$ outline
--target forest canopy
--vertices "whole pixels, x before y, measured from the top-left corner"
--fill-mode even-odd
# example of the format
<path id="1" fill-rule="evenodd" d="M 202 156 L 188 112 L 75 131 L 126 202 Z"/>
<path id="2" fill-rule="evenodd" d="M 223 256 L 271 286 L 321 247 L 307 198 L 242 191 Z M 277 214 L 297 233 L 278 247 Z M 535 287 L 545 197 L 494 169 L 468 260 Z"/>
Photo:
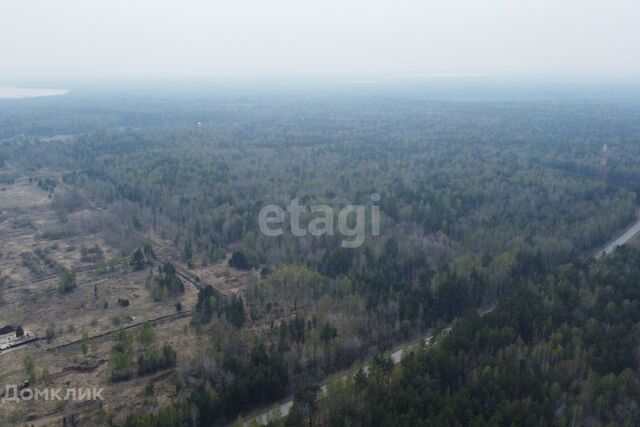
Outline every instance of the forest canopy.
<path id="1" fill-rule="evenodd" d="M 144 275 L 149 299 L 172 308 L 171 318 L 188 318 L 202 347 L 194 358 L 181 360 L 181 349 L 162 344 L 138 349 L 122 334 L 112 350 L 111 383 L 120 383 L 172 368 L 178 378 L 172 400 L 153 415 L 131 414 L 126 425 L 220 425 L 235 420 L 239 415 L 289 396 L 299 396 L 290 420 L 313 418 L 328 425 L 472 425 L 498 424 L 575 425 L 597 421 L 608 423 L 637 418 L 635 283 L 638 254 L 628 249 L 592 265 L 593 253 L 636 219 L 640 147 L 640 104 L 630 102 L 449 102 L 386 96 L 326 97 L 243 98 L 221 102 L 153 104 L 148 109 L 129 116 L 127 106 L 69 113 L 70 121 L 29 129 L 34 117 L 41 117 L 48 103 L 23 105 L 0 143 L 1 185 L 29 178 L 50 201 L 62 226 L 42 233 L 38 238 L 55 241 L 73 236 L 73 219 L 91 208 L 100 215 L 85 227 L 97 230 L 118 255 L 108 260 L 98 246 L 83 249 L 84 260 L 98 262 L 100 274 L 115 274 L 120 270 Z M 284 233 L 274 238 L 260 233 L 258 214 L 266 204 L 285 206 L 295 198 L 305 205 L 323 204 L 336 213 L 350 204 L 380 207 L 380 236 L 366 236 L 362 247 L 342 248 L 342 236 L 296 236 L 284 220 Z M 456 321 L 453 331 L 435 347 L 419 349 L 395 369 L 385 357 L 376 358 L 372 374 L 359 376 L 316 407 L 313 385 L 368 358 Z M 59 294 L 71 299 L 80 284 L 73 272 L 57 268 L 43 252 L 25 252 L 21 258 L 26 269 L 60 271 Z M 234 272 L 233 287 L 213 286 Z M 110 111 L 107 126 L 95 117 L 104 109 Z M 495 311 L 480 319 L 478 309 L 497 305 Z M 194 274 L 215 265 L 217 277 Z M 68 135 L 46 138 L 37 136 L 54 131 Z M 129 298 L 117 301 L 123 309 L 131 309 Z M 303 213 L 300 225 L 307 226 L 313 217 Z M 172 120 L 161 119 L 179 110 Z"/>

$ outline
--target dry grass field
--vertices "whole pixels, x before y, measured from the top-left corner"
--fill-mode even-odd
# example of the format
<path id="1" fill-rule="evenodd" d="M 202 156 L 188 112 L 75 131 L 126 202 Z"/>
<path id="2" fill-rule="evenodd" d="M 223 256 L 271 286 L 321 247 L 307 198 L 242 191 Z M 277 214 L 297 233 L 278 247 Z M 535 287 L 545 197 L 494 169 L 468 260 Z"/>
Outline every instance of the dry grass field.
<path id="1" fill-rule="evenodd" d="M 226 258 L 215 264 L 187 271 L 187 267 L 176 260 L 170 246 L 155 236 L 139 236 L 147 242 L 152 242 L 158 259 L 174 262 L 185 284 L 185 292 L 177 298 L 154 302 L 149 290 L 148 275 L 156 266 L 148 266 L 141 271 L 133 271 L 125 256 L 109 245 L 93 224 L 105 213 L 91 204 L 68 215 L 62 220 L 55 208 L 51 194 L 26 177 L 20 177 L 13 183 L 0 185 L 0 294 L 0 327 L 7 325 L 20 326 L 36 335 L 38 339 L 34 342 L 0 353 L 0 393 L 4 392 L 6 385 L 23 384 L 26 380 L 25 360 L 31 359 L 34 363 L 36 387 L 59 388 L 104 388 L 104 401 L 33 401 L 5 402 L 0 413 L 0 425 L 59 425 L 65 416 L 84 424 L 101 425 L 110 419 L 121 423 L 126 413 L 167 402 L 176 392 L 176 370 L 189 371 L 197 358 L 203 358 L 200 331 L 191 323 L 191 312 L 197 301 L 198 286 L 210 284 L 224 293 L 241 293 L 243 279 L 247 274 L 229 268 Z M 134 376 L 130 381 L 114 382 L 110 381 L 112 348 L 119 330 L 125 330 L 134 338 L 145 321 L 153 326 L 157 342 L 170 344 L 177 354 L 177 366 L 144 376 Z M 72 292 L 63 293 L 59 290 L 61 268 L 74 272 L 76 287 Z M 145 345 L 134 344 L 134 358 L 146 349 Z M 150 382 L 154 389 L 152 397 L 144 391 Z M 183 308 L 179 312 L 174 304 L 179 301 Z M 128 306 L 121 305 L 118 300 L 128 300 Z M 57 187 L 56 192 L 67 190 Z"/>

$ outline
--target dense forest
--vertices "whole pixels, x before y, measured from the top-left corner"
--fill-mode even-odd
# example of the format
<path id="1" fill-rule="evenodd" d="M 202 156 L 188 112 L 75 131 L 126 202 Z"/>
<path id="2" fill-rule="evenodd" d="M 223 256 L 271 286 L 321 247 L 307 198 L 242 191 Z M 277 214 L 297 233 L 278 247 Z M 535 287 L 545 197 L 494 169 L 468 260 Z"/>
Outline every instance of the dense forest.
<path id="1" fill-rule="evenodd" d="M 499 302 L 496 310 L 481 318 L 474 310 L 456 322 L 451 332 L 435 347 L 418 349 L 394 369 L 382 358 L 375 359 L 368 376 L 356 372 L 347 384 L 338 384 L 312 415 L 318 425 L 394 425 L 413 426 L 482 425 L 559 426 L 586 425 L 637 425 L 640 421 L 640 366 L 638 357 L 640 252 L 626 247 L 594 265 L 585 262 L 575 261 L 561 266 L 544 277 L 521 286 Z M 292 413 L 300 420 L 308 416 L 301 407 Z"/>
<path id="2" fill-rule="evenodd" d="M 185 107 L 176 124 L 159 128 L 153 120 L 135 122 L 136 128 L 97 129 L 89 124 L 56 131 L 75 135 L 56 139 L 13 135 L 0 143 L 0 161 L 41 176 L 61 220 L 90 205 L 102 209 L 98 228 L 135 270 L 149 269 L 150 294 L 155 301 L 174 301 L 185 289 L 172 264 L 156 261 L 145 235 L 169 243 L 174 258 L 190 268 L 212 265 L 230 253 L 229 266 L 247 272 L 243 295 L 230 297 L 203 283 L 191 317 L 202 333 L 202 351 L 177 387 L 173 402 L 152 415 L 132 415 L 126 425 L 213 425 L 231 421 L 253 408 L 302 392 L 328 375 L 462 317 L 450 333 L 434 348 L 418 350 L 395 370 L 385 358 L 376 359 L 368 376 L 362 372 L 318 404 L 296 405 L 288 421 L 292 426 L 307 420 L 328 425 L 577 425 L 638 420 L 635 292 L 640 255 L 626 250 L 591 267 L 589 256 L 636 217 L 639 176 L 640 105 L 632 103 L 524 102 L 440 102 L 401 98 L 370 98 L 237 102 L 228 115 L 215 114 L 217 106 Z M 361 248 L 341 248 L 342 236 L 297 237 L 289 230 L 275 238 L 259 233 L 258 212 L 266 204 L 286 205 L 294 198 L 307 206 L 324 203 L 337 211 L 349 203 L 381 208 L 381 236 L 367 236 Z M 174 349 L 161 346 L 147 350 L 137 364 L 131 358 L 131 339 L 122 334 L 114 348 L 114 382 L 176 364 Z M 495 311 L 480 319 L 476 309 L 497 303 Z M 608 165 L 601 166 L 604 143 L 608 145 Z M 186 116 L 219 118 L 187 123 Z M 306 213 L 301 220 L 305 227 L 313 217 Z M 21 116 L 26 124 L 37 109 Z M 51 236 L 74 230 L 56 229 Z"/>

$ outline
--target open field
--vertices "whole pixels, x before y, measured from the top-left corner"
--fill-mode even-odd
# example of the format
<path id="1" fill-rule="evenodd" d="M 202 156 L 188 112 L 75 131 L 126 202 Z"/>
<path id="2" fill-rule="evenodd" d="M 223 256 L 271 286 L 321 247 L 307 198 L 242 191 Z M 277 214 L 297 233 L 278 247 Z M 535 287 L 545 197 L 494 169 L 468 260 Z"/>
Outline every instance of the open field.
<path id="1" fill-rule="evenodd" d="M 175 394 L 175 368 L 187 372 L 198 354 L 201 331 L 191 324 L 191 312 L 197 301 L 198 286 L 210 284 L 225 293 L 239 291 L 242 278 L 247 275 L 228 268 L 225 258 L 216 264 L 188 271 L 185 265 L 175 262 L 185 285 L 184 294 L 161 301 L 154 301 L 149 291 L 148 276 L 155 266 L 148 266 L 140 271 L 134 271 L 119 251 L 109 245 L 92 224 L 103 214 L 94 206 L 88 206 L 62 217 L 56 210 L 50 193 L 22 176 L 13 183 L 0 185 L 0 238 L 2 242 L 0 261 L 1 292 L 0 327 L 7 325 L 20 326 L 36 335 L 37 341 L 0 353 L 0 385 L 3 393 L 7 384 L 23 384 L 26 379 L 24 364 L 28 357 L 35 362 L 36 386 L 56 388 L 87 387 L 104 388 L 105 401 L 49 401 L 5 403 L 0 418 L 0 425 L 27 422 L 34 425 L 59 425 L 63 417 L 73 413 L 76 420 L 103 423 L 110 417 L 119 417 L 134 410 L 165 403 Z M 171 346 L 177 352 L 177 366 L 121 382 L 112 382 L 110 360 L 117 333 L 122 329 L 135 336 L 142 325 L 147 322 L 153 326 L 157 341 Z M 59 291 L 62 268 L 74 272 L 76 285 L 72 292 L 64 293 Z M 167 246 L 153 242 L 158 259 L 171 259 L 171 253 Z M 148 347 L 140 344 L 134 348 L 134 359 L 143 353 Z M 143 390 L 150 383 L 154 384 L 154 396 L 145 396 Z M 179 301 L 182 307 L 179 312 L 174 305 Z M 118 302 L 128 301 L 127 307 Z M 67 190 L 59 187 L 55 192 Z"/>

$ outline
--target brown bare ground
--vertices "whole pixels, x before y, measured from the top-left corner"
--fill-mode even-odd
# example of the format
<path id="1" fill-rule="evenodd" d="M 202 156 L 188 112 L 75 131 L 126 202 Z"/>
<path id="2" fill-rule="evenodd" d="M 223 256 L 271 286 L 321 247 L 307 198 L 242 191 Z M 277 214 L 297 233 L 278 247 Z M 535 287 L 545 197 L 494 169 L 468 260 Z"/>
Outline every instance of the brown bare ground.
<path id="1" fill-rule="evenodd" d="M 35 386 L 56 388 L 89 387 L 104 388 L 105 402 L 31 401 L 5 403 L 0 412 L 0 425 L 28 424 L 37 426 L 60 425 L 63 417 L 76 413 L 83 424 L 102 425 L 110 418 L 119 422 L 123 421 L 125 414 L 137 409 L 142 410 L 169 402 L 175 392 L 175 373 L 173 369 L 119 383 L 110 382 L 110 360 L 113 344 L 113 332 L 121 328 L 135 327 L 147 321 L 154 324 L 158 343 L 168 343 L 177 351 L 178 370 L 189 371 L 192 363 L 202 350 L 201 338 L 191 324 L 190 312 L 197 301 L 197 286 L 209 284 L 224 292 L 242 292 L 242 280 L 246 274 L 228 268 L 226 259 L 210 266 L 189 270 L 174 258 L 175 253 L 168 243 L 153 234 L 151 241 L 160 259 L 172 259 L 180 271 L 191 277 L 200 277 L 200 282 L 185 282 L 185 293 L 178 298 L 160 302 L 153 301 L 145 284 L 150 268 L 137 272 L 129 271 L 125 261 L 112 272 L 100 273 L 96 262 L 82 262 L 81 248 L 99 245 L 106 259 L 117 257 L 118 251 L 108 245 L 91 224 L 100 213 L 95 205 L 69 215 L 65 224 L 61 222 L 47 193 L 24 177 L 11 184 L 0 185 L 0 275 L 10 278 L 2 285 L 3 302 L 0 306 L 0 325 L 20 325 L 36 334 L 40 340 L 0 355 L 0 393 L 7 385 L 23 383 L 26 376 L 23 363 L 28 356 L 34 361 L 39 381 Z M 58 266 L 63 266 L 76 272 L 77 289 L 67 294 L 58 292 L 59 279 Z M 40 272 L 24 265 L 22 253 L 29 253 L 37 258 L 37 250 L 54 263 L 52 268 L 39 261 Z M 62 229 L 70 224 L 73 233 L 57 239 L 46 239 L 41 236 L 47 230 Z M 155 383 L 154 397 L 145 397 L 143 391 L 149 382 Z M 84 356 L 80 344 L 86 334 L 89 351 Z M 45 367 L 49 374 L 49 384 L 43 384 L 40 378 Z M 174 305 L 179 300 L 183 305 L 183 315 L 177 315 Z M 130 300 L 129 307 L 121 307 L 117 302 L 119 298 Z M 54 335 L 51 340 L 45 339 L 48 328 Z"/>

